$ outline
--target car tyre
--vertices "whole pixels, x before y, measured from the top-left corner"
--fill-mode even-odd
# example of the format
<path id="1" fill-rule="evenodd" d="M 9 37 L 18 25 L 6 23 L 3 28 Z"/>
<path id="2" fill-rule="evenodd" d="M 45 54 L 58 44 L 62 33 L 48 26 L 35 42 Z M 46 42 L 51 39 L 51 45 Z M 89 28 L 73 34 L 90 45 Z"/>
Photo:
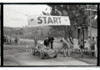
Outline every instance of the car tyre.
<path id="1" fill-rule="evenodd" d="M 35 55 L 35 50 L 33 50 L 33 55 Z"/>
<path id="2" fill-rule="evenodd" d="M 39 58 L 44 59 L 44 55 L 41 51 L 40 56 L 41 57 Z"/>
<path id="3" fill-rule="evenodd" d="M 57 58 L 57 54 L 53 57 L 56 58 Z"/>

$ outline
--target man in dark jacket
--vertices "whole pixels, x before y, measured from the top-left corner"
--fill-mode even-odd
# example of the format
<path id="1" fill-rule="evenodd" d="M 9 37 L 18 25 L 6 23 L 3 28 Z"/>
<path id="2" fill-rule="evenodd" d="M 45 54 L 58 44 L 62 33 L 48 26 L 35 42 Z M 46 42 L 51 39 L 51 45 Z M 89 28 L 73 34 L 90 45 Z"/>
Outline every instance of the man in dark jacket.
<path id="1" fill-rule="evenodd" d="M 53 45 L 54 37 L 49 37 L 49 43 L 51 47 L 51 49 L 53 49 Z"/>
<path id="2" fill-rule="evenodd" d="M 49 48 L 53 49 L 53 44 L 54 38 L 52 37 L 48 37 L 48 38 L 44 40 L 44 45 L 47 47 L 51 47 Z"/>
<path id="3" fill-rule="evenodd" d="M 47 47 L 49 47 L 49 43 L 48 38 L 44 40 L 44 45 Z"/>

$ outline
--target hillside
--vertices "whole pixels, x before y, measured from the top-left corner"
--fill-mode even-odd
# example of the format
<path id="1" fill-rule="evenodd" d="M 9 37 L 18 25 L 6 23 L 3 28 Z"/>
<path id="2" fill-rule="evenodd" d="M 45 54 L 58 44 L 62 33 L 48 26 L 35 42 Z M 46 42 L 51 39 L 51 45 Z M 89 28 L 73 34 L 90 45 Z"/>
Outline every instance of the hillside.
<path id="1" fill-rule="evenodd" d="M 14 28 L 8 27 L 4 27 L 4 34 L 7 35 L 11 36 L 12 37 L 16 37 L 17 35 L 21 38 L 26 38 L 31 39 L 35 38 L 33 37 L 36 36 L 40 39 L 41 37 L 41 39 L 47 37 L 49 29 L 51 28 L 47 26 L 43 27 L 39 27 L 29 28 L 26 27 L 22 28 Z"/>

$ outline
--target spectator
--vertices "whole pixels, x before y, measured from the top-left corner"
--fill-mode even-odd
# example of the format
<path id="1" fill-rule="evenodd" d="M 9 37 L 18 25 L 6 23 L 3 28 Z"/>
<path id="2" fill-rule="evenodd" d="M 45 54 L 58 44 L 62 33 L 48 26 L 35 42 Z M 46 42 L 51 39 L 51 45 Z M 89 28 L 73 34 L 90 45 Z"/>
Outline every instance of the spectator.
<path id="1" fill-rule="evenodd" d="M 93 57 L 94 55 L 95 45 L 95 41 L 93 36 L 90 42 L 91 54 Z"/>
<path id="2" fill-rule="evenodd" d="M 95 37 L 95 57 L 97 57 L 97 37 Z"/>
<path id="3" fill-rule="evenodd" d="M 37 37 L 34 37 L 34 42 L 36 48 L 37 45 L 37 41 L 38 41 Z"/>
<path id="4" fill-rule="evenodd" d="M 19 42 L 19 38 L 17 37 L 15 37 L 15 44 L 18 44 Z"/>
<path id="5" fill-rule="evenodd" d="M 67 51 L 69 57 L 70 55 L 71 57 L 71 53 L 72 51 L 73 45 L 70 40 L 69 38 L 67 39 L 68 45 L 68 51 L 67 49 L 68 53 Z"/>
<path id="6" fill-rule="evenodd" d="M 83 57 L 84 53 L 83 55 L 84 51 L 83 53 L 84 48 L 83 44 L 83 40 L 80 41 L 80 47 L 79 45 L 81 52 L 81 57 Z"/>

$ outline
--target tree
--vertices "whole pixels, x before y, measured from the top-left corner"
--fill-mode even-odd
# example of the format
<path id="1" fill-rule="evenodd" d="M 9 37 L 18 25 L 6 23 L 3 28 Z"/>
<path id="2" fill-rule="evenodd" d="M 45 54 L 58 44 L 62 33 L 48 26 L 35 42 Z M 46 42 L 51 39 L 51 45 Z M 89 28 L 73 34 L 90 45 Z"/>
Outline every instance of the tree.
<path id="1" fill-rule="evenodd" d="M 72 39 L 75 35 L 74 33 L 76 32 L 74 32 L 73 32 L 77 26 L 75 25 L 80 25 L 78 26 L 84 25 L 88 25 L 88 21 L 87 18 L 90 18 L 89 13 L 90 12 L 86 11 L 87 7 L 87 5 L 47 5 L 50 6 L 52 9 L 50 15 L 57 16 L 69 16 L 71 24 L 72 25 L 68 27 L 64 26 L 51 26 L 53 31 L 56 31 L 52 33 L 56 33 L 57 31 L 64 30 L 66 34 L 65 33 L 65 37 L 67 37 L 71 38 L 70 40 L 71 40 L 71 42 L 73 41 L 71 39 Z M 94 9 L 97 7 L 94 5 L 88 5 L 88 8 Z M 91 15 L 93 16 L 96 14 L 94 13 Z"/>

